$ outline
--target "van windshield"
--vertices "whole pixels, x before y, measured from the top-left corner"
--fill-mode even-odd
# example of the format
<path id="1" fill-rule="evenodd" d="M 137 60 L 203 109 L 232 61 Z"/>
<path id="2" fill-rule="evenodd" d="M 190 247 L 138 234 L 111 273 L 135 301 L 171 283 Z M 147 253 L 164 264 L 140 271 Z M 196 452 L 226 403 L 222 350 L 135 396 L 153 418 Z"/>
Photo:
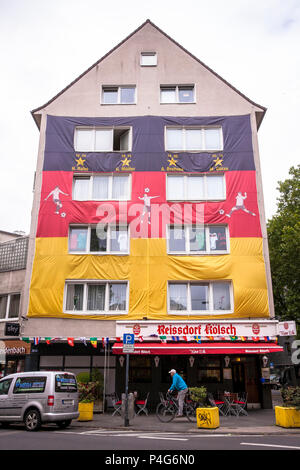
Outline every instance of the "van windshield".
<path id="1" fill-rule="evenodd" d="M 77 385 L 75 376 L 71 374 L 63 373 L 61 374 L 56 374 L 55 377 L 55 392 L 77 392 Z"/>

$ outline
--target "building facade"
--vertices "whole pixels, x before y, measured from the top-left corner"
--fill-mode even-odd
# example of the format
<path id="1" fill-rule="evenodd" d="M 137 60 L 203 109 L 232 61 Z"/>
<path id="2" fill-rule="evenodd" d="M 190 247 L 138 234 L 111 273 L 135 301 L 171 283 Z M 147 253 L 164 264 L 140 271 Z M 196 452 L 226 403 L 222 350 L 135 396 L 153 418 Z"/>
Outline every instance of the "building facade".
<path id="1" fill-rule="evenodd" d="M 125 372 L 122 339 L 124 333 L 135 333 L 136 351 L 131 355 L 130 388 L 144 394 L 150 390 L 153 404 L 158 400 L 158 392 L 167 390 L 169 383 L 168 370 L 173 367 L 183 374 L 190 386 L 204 384 L 211 390 L 246 390 L 253 406 L 268 406 L 267 389 L 262 384 L 267 354 L 281 350 L 276 343 L 277 331 L 273 305 L 257 133 L 266 110 L 242 94 L 148 20 L 144 24 L 47 103 L 31 112 L 40 131 L 40 135 L 25 291 L 23 337 L 32 342 L 31 368 L 58 368 L 78 371 L 99 368 L 104 372 L 107 392 L 124 391 Z"/>
<path id="2" fill-rule="evenodd" d="M 20 315 L 25 281 L 25 277 L 28 248 L 28 236 L 1 230 L 0 233 L 0 378 L 4 375 L 15 372 L 24 370 L 26 356 L 30 354 L 30 345 L 19 340 L 21 332 L 20 327 Z"/>

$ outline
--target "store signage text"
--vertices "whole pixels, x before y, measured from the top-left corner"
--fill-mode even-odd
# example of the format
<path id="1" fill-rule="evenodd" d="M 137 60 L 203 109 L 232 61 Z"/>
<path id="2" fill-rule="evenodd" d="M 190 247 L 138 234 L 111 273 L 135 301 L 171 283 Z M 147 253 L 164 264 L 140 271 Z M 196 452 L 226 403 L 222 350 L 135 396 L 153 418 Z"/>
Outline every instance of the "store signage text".
<path id="1" fill-rule="evenodd" d="M 211 323 L 213 324 L 209 324 L 203 325 L 199 324 L 194 326 L 189 325 L 181 326 L 166 325 L 162 324 L 157 326 L 157 334 L 160 335 L 221 335 L 230 335 L 234 336 L 237 334 L 236 327 L 231 324 L 225 326 L 219 324 L 215 324 Z"/>

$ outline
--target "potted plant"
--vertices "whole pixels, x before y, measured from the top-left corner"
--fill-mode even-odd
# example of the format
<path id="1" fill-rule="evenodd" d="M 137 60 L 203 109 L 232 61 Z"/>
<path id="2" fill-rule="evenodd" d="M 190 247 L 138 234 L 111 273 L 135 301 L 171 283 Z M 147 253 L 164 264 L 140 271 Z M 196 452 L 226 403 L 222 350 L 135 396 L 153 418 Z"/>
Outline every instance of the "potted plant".
<path id="1" fill-rule="evenodd" d="M 300 386 L 295 387 L 289 386 L 281 389 L 281 394 L 283 402 L 283 406 L 275 406 L 275 411 L 276 425 L 287 428 L 296 427 L 300 427 Z"/>
<path id="2" fill-rule="evenodd" d="M 207 391 L 206 387 L 203 386 L 199 387 L 195 387 L 189 389 L 191 399 L 197 403 L 196 415 L 197 419 L 197 424 L 198 428 L 207 428 L 214 429 L 219 427 L 219 411 L 218 407 L 213 407 L 207 404 Z"/>
<path id="3" fill-rule="evenodd" d="M 78 420 L 81 421 L 89 421 L 93 419 L 94 403 L 96 399 L 97 395 L 98 383 L 90 380 L 90 375 L 85 373 L 80 373 L 82 374 L 78 374 L 77 378 L 79 397 L 79 402 L 78 409 L 80 414 Z"/>

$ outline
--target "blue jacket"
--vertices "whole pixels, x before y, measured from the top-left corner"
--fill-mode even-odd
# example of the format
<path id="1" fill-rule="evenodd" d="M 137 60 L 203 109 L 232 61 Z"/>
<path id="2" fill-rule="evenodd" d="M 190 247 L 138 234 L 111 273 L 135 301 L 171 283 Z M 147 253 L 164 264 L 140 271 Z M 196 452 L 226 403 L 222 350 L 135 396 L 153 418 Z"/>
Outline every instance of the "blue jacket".
<path id="1" fill-rule="evenodd" d="M 173 379 L 172 386 L 171 384 L 170 390 L 179 390 L 177 391 L 183 390 L 187 388 L 188 388 L 187 385 L 180 375 L 177 372 L 175 375 L 174 373 Z"/>

